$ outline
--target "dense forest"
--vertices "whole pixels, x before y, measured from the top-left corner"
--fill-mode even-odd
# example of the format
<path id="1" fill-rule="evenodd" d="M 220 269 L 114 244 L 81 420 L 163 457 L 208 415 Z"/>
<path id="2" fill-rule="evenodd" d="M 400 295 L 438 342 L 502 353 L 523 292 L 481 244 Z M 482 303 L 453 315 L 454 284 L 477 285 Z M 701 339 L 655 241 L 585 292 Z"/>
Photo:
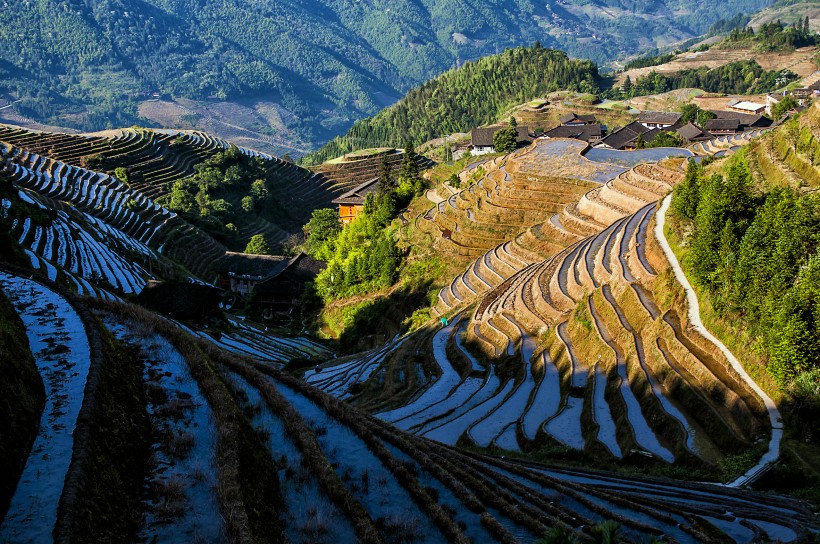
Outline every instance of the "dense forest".
<path id="1" fill-rule="evenodd" d="M 816 383 L 820 376 L 820 227 L 820 202 L 816 193 L 803 193 L 789 187 L 758 187 L 752 181 L 752 173 L 744 152 L 732 156 L 723 172 L 708 176 L 696 163 L 690 163 L 685 179 L 674 191 L 672 206 L 674 213 L 691 227 L 691 233 L 684 241 L 689 248 L 686 263 L 698 285 L 706 290 L 715 309 L 721 315 L 739 322 L 759 344 L 755 347 L 766 355 L 770 374 L 784 391 L 789 391 L 806 381 Z"/>
<path id="2" fill-rule="evenodd" d="M 0 13 L 0 98 L 22 100 L 13 107 L 38 120 L 87 130 L 141 123 L 137 103 L 154 95 L 216 101 L 261 101 L 275 104 L 283 125 L 309 143 L 320 143 L 344 131 L 356 119 L 373 114 L 413 87 L 453 66 L 512 47 L 540 40 L 546 45 L 567 50 L 570 55 L 602 62 L 665 45 L 670 39 L 681 41 L 702 33 L 718 18 L 756 10 L 769 4 L 771 0 L 727 0 L 720 10 L 681 0 L 665 0 L 645 4 L 626 0 L 594 0 L 550 1 L 537 5 L 528 1 L 490 0 L 476 4 L 458 0 L 404 0 L 372 3 L 326 0 L 311 3 L 241 2 L 234 0 L 151 0 L 136 3 L 125 0 L 63 0 L 52 2 L 6 1 Z"/>
<path id="3" fill-rule="evenodd" d="M 559 89 L 566 89 L 593 92 L 597 90 L 598 80 L 597 68 L 593 62 L 570 59 L 564 52 L 541 47 L 538 43 L 532 47 L 507 50 L 502 54 L 484 58 L 466 64 L 459 69 L 451 70 L 413 90 L 395 105 L 382 111 L 374 117 L 356 122 L 344 136 L 336 138 L 316 152 L 305 156 L 304 163 L 315 164 L 357 149 L 388 145 L 400 147 L 408 143 L 417 145 L 429 139 L 454 132 L 460 132 L 494 121 L 509 107 Z"/>

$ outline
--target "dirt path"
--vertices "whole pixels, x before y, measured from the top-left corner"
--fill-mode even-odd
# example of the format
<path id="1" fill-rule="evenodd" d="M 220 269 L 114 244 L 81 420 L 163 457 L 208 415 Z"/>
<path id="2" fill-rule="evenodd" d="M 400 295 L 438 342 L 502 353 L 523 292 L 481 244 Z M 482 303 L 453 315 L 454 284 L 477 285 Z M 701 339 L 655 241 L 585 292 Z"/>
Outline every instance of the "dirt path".
<path id="1" fill-rule="evenodd" d="M 677 280 L 684 289 L 686 294 L 688 309 L 688 318 L 693 327 L 703 336 L 714 344 L 726 357 L 734 369 L 740 376 L 762 399 L 767 409 L 772 430 L 768 451 L 762 456 L 757 464 L 735 480 L 727 484 L 727 487 L 742 487 L 751 482 L 772 463 L 778 459 L 783 430 L 782 419 L 775 403 L 747 373 L 741 364 L 726 346 L 706 329 L 700 318 L 699 303 L 695 292 L 682 269 L 664 234 L 666 215 L 671 202 L 672 194 L 664 198 L 656 218 L 655 235 L 672 269 Z"/>

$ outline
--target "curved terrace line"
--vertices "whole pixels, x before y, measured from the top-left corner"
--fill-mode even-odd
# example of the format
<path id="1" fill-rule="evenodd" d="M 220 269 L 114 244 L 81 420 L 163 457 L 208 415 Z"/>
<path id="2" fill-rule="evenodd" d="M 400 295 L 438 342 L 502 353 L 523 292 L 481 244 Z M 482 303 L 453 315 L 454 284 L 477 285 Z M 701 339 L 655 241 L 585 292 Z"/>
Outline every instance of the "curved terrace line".
<path id="1" fill-rule="evenodd" d="M 728 487 L 742 487 L 750 483 L 778 459 L 783 430 L 781 415 L 775 403 L 748 374 L 738 360 L 722 342 L 709 332 L 700 319 L 699 303 L 695 292 L 681 267 L 664 234 L 666 214 L 670 206 L 672 195 L 665 196 L 658 212 L 655 230 L 655 235 L 664 253 L 672 268 L 676 279 L 685 290 L 688 309 L 688 319 L 699 333 L 711 342 L 725 355 L 732 366 L 741 377 L 758 395 L 763 401 L 767 409 L 772 430 L 768 450 L 761 458 L 758 463 L 732 482 L 724 485 Z"/>

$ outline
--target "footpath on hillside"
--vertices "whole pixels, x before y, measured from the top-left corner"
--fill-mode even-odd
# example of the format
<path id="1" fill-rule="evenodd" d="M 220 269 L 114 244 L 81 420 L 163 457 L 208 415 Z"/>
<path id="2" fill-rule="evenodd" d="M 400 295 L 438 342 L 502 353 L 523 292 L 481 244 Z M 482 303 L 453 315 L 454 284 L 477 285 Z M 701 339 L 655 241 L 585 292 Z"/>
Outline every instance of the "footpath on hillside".
<path id="1" fill-rule="evenodd" d="M 750 483 L 778 459 L 781 439 L 783 434 L 783 426 L 781 416 L 774 402 L 748 374 L 738 360 L 724 344 L 707 330 L 700 318 L 699 304 L 696 293 L 687 278 L 668 242 L 664 233 L 667 212 L 670 206 L 672 194 L 664 198 L 658 213 L 655 229 L 655 235 L 665 255 L 671 266 L 677 280 L 683 288 L 686 294 L 688 310 L 688 318 L 693 327 L 704 337 L 711 342 L 725 355 L 732 366 L 746 383 L 758 394 L 763 401 L 767 409 L 772 430 L 768 450 L 760 459 L 758 463 L 736 479 L 725 486 L 734 488 L 742 487 Z"/>

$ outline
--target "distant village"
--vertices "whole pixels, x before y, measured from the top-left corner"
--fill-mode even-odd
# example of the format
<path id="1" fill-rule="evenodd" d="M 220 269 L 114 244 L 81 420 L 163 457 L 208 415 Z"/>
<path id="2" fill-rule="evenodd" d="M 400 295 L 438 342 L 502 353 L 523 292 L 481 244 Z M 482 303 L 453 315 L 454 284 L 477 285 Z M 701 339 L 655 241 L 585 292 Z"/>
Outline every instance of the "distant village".
<path id="1" fill-rule="evenodd" d="M 518 145 L 527 145 L 537 138 L 570 138 L 587 142 L 591 147 L 619 150 L 632 150 L 651 145 L 656 138 L 663 133 L 676 133 L 683 146 L 719 137 L 768 128 L 783 120 L 772 118 L 773 109 L 787 96 L 793 98 L 798 108 L 804 108 L 813 97 L 820 96 L 820 80 L 809 87 L 767 94 L 765 104 L 743 100 L 728 100 L 724 109 L 707 110 L 714 116 L 700 125 L 694 122 L 682 122 L 682 112 L 640 111 L 635 120 L 623 127 L 610 131 L 608 127 L 597 120 L 594 114 L 567 113 L 560 118 L 560 125 L 545 131 L 531 131 L 529 127 L 516 127 Z M 498 124 L 490 127 L 474 128 L 471 132 L 470 145 L 454 154 L 454 159 L 469 151 L 473 157 L 495 152 L 493 141 L 495 133 L 507 125 Z"/>

